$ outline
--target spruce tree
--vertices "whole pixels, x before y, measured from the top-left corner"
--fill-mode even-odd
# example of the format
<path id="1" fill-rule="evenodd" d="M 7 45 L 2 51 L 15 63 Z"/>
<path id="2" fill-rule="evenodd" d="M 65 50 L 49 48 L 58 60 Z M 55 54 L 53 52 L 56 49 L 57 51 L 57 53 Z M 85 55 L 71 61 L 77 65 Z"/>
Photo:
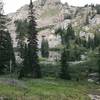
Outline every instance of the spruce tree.
<path id="1" fill-rule="evenodd" d="M 14 22 L 16 27 L 17 39 L 18 43 L 17 41 L 17 50 L 19 54 L 19 55 L 23 60 L 24 55 L 24 51 L 23 53 L 25 46 L 25 39 L 27 38 L 28 34 L 28 24 L 27 20 L 21 21 L 23 20 L 18 20 Z"/>
<path id="2" fill-rule="evenodd" d="M 61 39 L 61 42 L 63 46 L 65 43 L 65 36 L 66 30 L 61 28 L 58 28 L 55 32 L 56 35 L 60 35 Z"/>
<path id="3" fill-rule="evenodd" d="M 70 80 L 71 78 L 68 70 L 69 66 L 68 60 L 69 61 L 68 59 L 69 55 L 69 51 L 64 48 L 64 49 L 61 56 L 61 68 L 60 77 L 61 79 Z"/>
<path id="4" fill-rule="evenodd" d="M 28 34 L 29 33 L 28 43 L 27 58 L 28 58 L 27 61 L 28 62 L 27 66 L 25 66 L 23 67 L 23 71 L 25 75 L 23 76 L 28 76 L 34 78 L 40 78 L 41 76 L 41 69 L 39 64 L 38 53 L 38 46 L 37 48 L 38 45 L 37 40 L 38 42 L 37 37 L 36 23 L 35 20 L 33 7 L 32 0 L 30 0 L 29 11 L 29 25 L 28 30 L 29 30 Z"/>
<path id="5" fill-rule="evenodd" d="M 23 51 L 23 65 L 19 73 L 18 79 L 20 79 L 24 77 L 27 77 L 27 72 L 29 72 L 29 67 L 28 69 L 29 63 L 27 62 L 29 62 L 28 58 L 29 60 L 28 55 L 28 47 L 26 43 Z"/>
<path id="6" fill-rule="evenodd" d="M 0 11 L 0 70 L 0 74 L 4 74 L 5 70 L 7 72 L 8 71 L 12 72 L 14 69 L 15 64 L 16 66 L 15 62 L 15 58 L 13 48 L 11 39 L 10 34 L 7 30 L 6 25 L 5 25 L 7 20 L 5 14 L 4 16 L 2 12 L 4 11 Z M 0 5 L 2 4 L 2 6 L 0 6 L 0 9 L 1 10 L 3 10 L 3 5 L 2 2 L 0 2 Z"/>
<path id="7" fill-rule="evenodd" d="M 46 38 L 45 40 L 43 36 L 42 38 L 41 47 L 41 53 L 42 57 L 47 58 L 48 58 L 49 54 L 49 47 L 48 40 Z"/>
<path id="8" fill-rule="evenodd" d="M 100 48 L 99 46 L 98 57 L 98 62 L 97 63 L 98 67 L 99 79 L 99 83 L 100 81 Z"/>
<path id="9" fill-rule="evenodd" d="M 7 31 L 2 31 L 4 30 L 1 31 L 0 29 L 0 64 L 1 74 L 5 73 L 4 72 L 5 69 L 7 72 L 13 72 L 15 67 L 16 67 L 15 57 L 13 48 L 11 40 L 10 33 Z"/>
<path id="10" fill-rule="evenodd" d="M 75 38 L 75 33 L 73 28 L 71 24 L 69 24 L 66 32 L 65 39 L 65 43 L 68 44 L 69 44 L 70 40 L 74 40 Z"/>
<path id="11" fill-rule="evenodd" d="M 89 23 L 89 14 L 87 14 L 86 17 L 84 25 L 88 25 Z"/>
<path id="12" fill-rule="evenodd" d="M 30 72 L 33 78 L 40 78 L 41 76 L 41 71 L 39 63 L 38 54 L 37 55 L 38 51 L 38 46 L 37 48 L 38 45 L 37 40 L 38 42 L 37 38 L 37 34 L 36 25 L 34 14 L 35 14 L 33 8 L 32 0 L 30 0 L 29 11 L 29 38 L 28 42 L 29 40 L 28 46 L 28 50 L 29 62 Z"/>
<path id="13" fill-rule="evenodd" d="M 99 46 L 100 44 L 100 34 L 97 33 L 99 32 L 95 33 L 94 38 L 94 46 L 95 48 Z"/>
<path id="14" fill-rule="evenodd" d="M 2 14 L 3 8 L 3 3 L 4 2 L 0 1 L 0 74 L 3 74 L 4 73 L 5 65 L 4 64 L 6 60 L 7 60 L 5 56 L 5 52 L 4 49 L 5 49 L 4 45 L 4 41 L 5 41 L 4 37 L 5 31 L 4 33 L 5 27 L 5 18 L 3 17 L 6 17 Z"/>

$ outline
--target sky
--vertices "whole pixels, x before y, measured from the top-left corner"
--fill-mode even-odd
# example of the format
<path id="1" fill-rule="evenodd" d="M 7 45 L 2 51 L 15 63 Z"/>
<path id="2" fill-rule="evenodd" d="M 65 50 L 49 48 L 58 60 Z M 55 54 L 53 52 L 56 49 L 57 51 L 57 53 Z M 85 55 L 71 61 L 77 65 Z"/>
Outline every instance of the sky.
<path id="1" fill-rule="evenodd" d="M 29 3 L 30 0 L 3 0 L 4 2 L 4 10 L 5 14 L 11 13 L 14 12 L 22 6 L 26 4 L 30 4 Z M 90 3 L 95 4 L 100 4 L 100 0 L 61 0 L 63 4 L 64 3 L 66 2 L 70 5 L 77 6 L 84 6 L 86 4 L 92 4 Z M 32 0 L 34 1 L 36 0 Z"/>

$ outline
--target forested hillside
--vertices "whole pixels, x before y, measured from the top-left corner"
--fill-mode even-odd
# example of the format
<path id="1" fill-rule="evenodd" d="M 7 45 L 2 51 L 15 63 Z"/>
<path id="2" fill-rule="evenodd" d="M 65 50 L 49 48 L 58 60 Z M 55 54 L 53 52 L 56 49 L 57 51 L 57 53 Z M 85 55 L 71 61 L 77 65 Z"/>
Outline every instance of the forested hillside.
<path id="1" fill-rule="evenodd" d="M 82 7 L 71 6 L 66 3 L 64 4 L 59 0 L 37 0 L 34 2 L 30 0 L 30 4 L 22 7 L 17 12 L 6 15 L 5 16 L 3 12 L 4 6 L 3 1 L 0 1 L 0 100 L 100 100 L 100 4 L 95 5 L 93 4 Z"/>

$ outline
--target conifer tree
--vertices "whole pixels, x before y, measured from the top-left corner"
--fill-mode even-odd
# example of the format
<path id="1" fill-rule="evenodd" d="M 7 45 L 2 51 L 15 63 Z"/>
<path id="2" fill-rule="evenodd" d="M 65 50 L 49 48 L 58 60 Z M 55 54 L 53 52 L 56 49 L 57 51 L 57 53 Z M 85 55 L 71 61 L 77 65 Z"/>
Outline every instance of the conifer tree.
<path id="1" fill-rule="evenodd" d="M 10 34 L 7 30 L 6 25 L 5 25 L 7 20 L 5 14 L 4 16 L 2 12 L 4 11 L 0 11 L 0 70 L 0 74 L 4 74 L 5 71 L 9 71 L 12 72 L 13 71 L 16 64 L 15 63 L 15 57 L 14 53 L 11 39 Z M 0 6 L 0 9 L 1 10 L 3 10 L 3 5 L 2 2 L 0 2 L 0 5 L 2 4 L 2 6 Z"/>
<path id="2" fill-rule="evenodd" d="M 28 24 L 27 20 L 21 21 L 23 20 L 18 20 L 14 22 L 16 27 L 17 38 L 16 38 L 18 42 L 17 43 L 17 50 L 19 54 L 19 55 L 23 60 L 24 55 L 24 51 L 23 53 L 25 46 L 25 40 L 28 35 Z"/>
<path id="3" fill-rule="evenodd" d="M 48 40 L 46 38 L 45 40 L 43 36 L 41 46 L 41 51 L 42 57 L 48 58 L 49 54 L 49 47 Z"/>
<path id="4" fill-rule="evenodd" d="M 66 30 L 61 28 L 58 28 L 55 32 L 56 35 L 60 35 L 61 39 L 61 42 L 63 46 L 65 43 L 65 36 Z"/>
<path id="5" fill-rule="evenodd" d="M 98 67 L 99 79 L 99 83 L 100 81 L 100 48 L 99 46 L 98 57 L 98 64 L 97 62 Z"/>
<path id="6" fill-rule="evenodd" d="M 66 32 L 65 39 L 66 44 L 70 44 L 69 43 L 70 40 L 74 40 L 75 38 L 75 33 L 73 29 L 71 24 L 69 24 Z"/>
<path id="7" fill-rule="evenodd" d="M 28 55 L 28 47 L 26 43 L 23 51 L 23 65 L 19 73 L 18 79 L 20 79 L 27 76 L 27 72 L 29 72 L 29 67 L 28 69 L 29 63 L 28 63 L 29 61 L 28 58 L 29 60 Z"/>
<path id="8" fill-rule="evenodd" d="M 100 44 L 100 34 L 95 33 L 94 38 L 94 46 L 95 48 L 99 46 Z"/>
<path id="9" fill-rule="evenodd" d="M 69 55 L 69 51 L 67 50 L 66 52 L 65 47 L 64 49 L 61 56 L 61 68 L 60 77 L 61 79 L 70 80 L 71 78 L 68 70 L 69 66 L 68 60 L 69 61 L 68 59 Z"/>
<path id="10" fill-rule="evenodd" d="M 89 23 L 89 13 L 88 15 L 87 13 L 86 18 L 84 25 L 88 25 Z"/>
<path id="11" fill-rule="evenodd" d="M 28 62 L 26 67 L 25 65 L 22 70 L 24 71 L 22 71 L 24 74 L 24 76 L 28 76 L 28 75 L 33 78 L 40 78 L 41 76 L 41 69 L 39 64 L 38 53 L 37 55 L 38 51 L 38 46 L 37 48 L 38 45 L 37 40 L 38 42 L 37 37 L 36 23 L 35 20 L 33 7 L 32 0 L 30 0 L 29 11 L 29 28 L 28 26 L 29 33 L 28 31 L 29 34 L 28 43 L 27 58 L 28 58 L 27 61 Z"/>
<path id="12" fill-rule="evenodd" d="M 29 38 L 28 42 L 29 40 L 28 46 L 28 50 L 29 62 L 30 72 L 33 78 L 40 78 L 41 76 L 41 71 L 38 58 L 38 53 L 37 55 L 38 51 L 38 46 L 37 48 L 38 45 L 37 40 L 38 42 L 37 38 L 37 34 L 36 25 L 34 14 L 35 14 L 33 8 L 32 0 L 30 0 L 29 11 Z"/>

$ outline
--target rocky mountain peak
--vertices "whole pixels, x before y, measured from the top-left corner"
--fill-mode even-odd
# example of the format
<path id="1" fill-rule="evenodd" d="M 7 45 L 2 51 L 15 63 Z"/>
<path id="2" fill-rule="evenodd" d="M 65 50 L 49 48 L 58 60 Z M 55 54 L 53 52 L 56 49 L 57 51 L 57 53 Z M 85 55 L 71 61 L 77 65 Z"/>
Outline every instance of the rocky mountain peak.
<path id="1" fill-rule="evenodd" d="M 54 47 L 60 44 L 61 43 L 59 37 L 57 38 L 56 39 L 54 33 L 55 29 L 56 29 L 60 27 L 65 28 L 67 27 L 70 22 L 75 28 L 79 28 L 77 30 L 81 27 L 80 26 L 84 28 L 83 30 L 91 31 L 92 28 L 93 30 L 92 25 L 93 27 L 99 25 L 100 25 L 100 15 L 97 15 L 95 7 L 93 10 L 90 6 L 88 7 L 77 7 L 68 5 L 68 3 L 63 4 L 62 5 L 61 0 L 37 0 L 33 2 L 34 7 L 35 11 L 35 15 L 37 24 L 37 28 L 43 29 L 38 33 L 39 45 L 41 42 L 42 36 L 45 36 L 47 39 L 50 45 L 50 47 Z M 8 18 L 12 20 L 9 23 L 8 28 L 14 42 L 15 45 L 16 43 L 16 28 L 14 22 L 17 20 L 23 20 L 27 19 L 28 13 L 28 5 L 24 5 L 24 6 L 17 10 L 18 11 L 12 14 L 8 14 Z M 90 24 L 85 26 L 87 17 Z M 83 31 L 79 33 L 84 33 L 84 31 Z M 16 48 L 16 45 L 15 46 Z"/>
<path id="2" fill-rule="evenodd" d="M 61 3 L 61 0 L 46 0 L 46 4 L 57 4 Z"/>
<path id="3" fill-rule="evenodd" d="M 38 7 L 41 6 L 50 5 L 54 5 L 61 4 L 61 0 L 35 0 L 37 1 L 33 2 L 34 6 Z"/>

